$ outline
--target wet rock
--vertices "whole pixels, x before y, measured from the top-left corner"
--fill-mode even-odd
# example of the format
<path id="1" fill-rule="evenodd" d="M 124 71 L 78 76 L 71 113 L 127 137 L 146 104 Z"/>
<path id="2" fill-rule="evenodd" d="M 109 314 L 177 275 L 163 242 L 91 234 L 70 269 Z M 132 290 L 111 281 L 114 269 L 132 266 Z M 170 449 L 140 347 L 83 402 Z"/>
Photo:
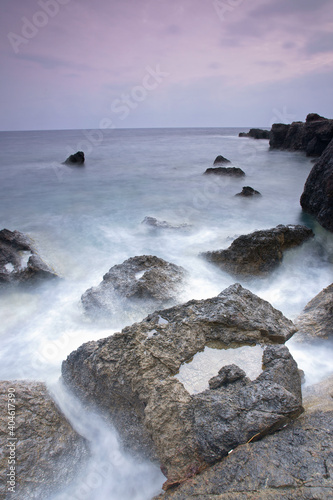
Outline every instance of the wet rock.
<path id="1" fill-rule="evenodd" d="M 227 159 L 221 155 L 218 155 L 214 161 L 213 165 L 227 163 L 231 163 L 230 160 Z"/>
<path id="2" fill-rule="evenodd" d="M 0 284 L 9 283 L 29 283 L 40 280 L 52 278 L 57 276 L 53 270 L 40 258 L 35 249 L 32 241 L 29 237 L 18 231 L 11 231 L 4 229 L 0 231 Z"/>
<path id="3" fill-rule="evenodd" d="M 305 123 L 301 122 L 294 122 L 290 125 L 282 124 L 273 124 L 270 134 L 270 149 L 280 149 L 292 151 L 305 151 L 307 156 L 320 156 L 333 138 L 333 120 L 322 117 L 313 113 L 307 116 Z"/>
<path id="4" fill-rule="evenodd" d="M 241 192 L 236 194 L 235 196 L 248 197 L 257 196 L 261 196 L 261 193 L 255 190 L 251 187 L 250 186 L 247 186 L 243 187 Z"/>
<path id="5" fill-rule="evenodd" d="M 313 231 L 304 226 L 298 225 L 279 225 L 272 229 L 256 231 L 250 234 L 240 236 L 225 250 L 220 250 L 202 253 L 201 256 L 208 260 L 227 272 L 237 276 L 248 277 L 257 276 L 262 277 L 266 276 L 271 272 L 282 262 L 283 256 L 283 252 L 299 245 L 314 236 Z"/>
<path id="6" fill-rule="evenodd" d="M 76 165 L 76 166 L 84 164 L 85 160 L 84 152 L 80 151 L 79 151 L 74 154 L 70 155 L 63 163 L 69 165 Z"/>
<path id="7" fill-rule="evenodd" d="M 154 256 L 148 255 L 144 255 L 131 258 L 118 265 L 113 266 L 104 276 L 102 282 L 96 287 L 90 288 L 82 295 L 81 300 L 83 305 L 87 312 L 98 314 L 98 313 L 112 315 L 116 310 L 120 302 L 123 307 L 130 309 L 142 305 L 146 313 L 159 307 L 164 307 L 175 304 L 186 276 L 185 270 L 181 267 Z"/>
<path id="8" fill-rule="evenodd" d="M 269 139 L 270 137 L 270 131 L 256 128 L 251 128 L 248 133 L 239 133 L 239 137 L 248 137 L 261 140 L 262 139 Z"/>
<path id="9" fill-rule="evenodd" d="M 188 500 L 195 499 L 214 500 L 218 499 L 229 500 L 283 500 L 287 499 L 310 500 L 333 499 L 333 432 L 331 423 L 333 418 L 333 377 L 305 390 L 304 403 L 306 411 L 302 416 L 277 432 L 264 437 L 259 441 L 248 443 L 240 446 L 225 458 L 193 478 L 188 480 L 177 488 L 155 498 L 155 500 Z"/>
<path id="10" fill-rule="evenodd" d="M 238 177 L 243 177 L 245 176 L 245 172 L 241 169 L 236 167 L 217 167 L 213 168 L 208 168 L 204 173 L 204 175 L 213 175 L 223 176 Z"/>
<path id="11" fill-rule="evenodd" d="M 291 357 L 286 347 L 272 344 L 283 343 L 292 336 L 296 329 L 293 324 L 269 304 L 236 283 L 212 299 L 191 301 L 186 304 L 155 312 L 143 320 L 108 338 L 85 344 L 71 354 L 62 365 L 63 380 L 86 401 L 99 406 L 110 418 L 123 440 L 124 445 L 137 452 L 159 460 L 162 470 L 168 479 L 166 488 L 200 471 L 212 461 L 228 452 L 231 440 L 235 446 L 248 440 L 258 433 L 262 435 L 275 429 L 302 411 L 300 396 L 300 379 L 296 364 Z M 211 342 L 225 348 L 246 345 L 264 344 L 269 345 L 264 354 L 264 370 L 256 380 L 252 381 L 243 376 L 238 366 L 225 368 L 210 382 L 215 388 L 192 396 L 175 376 L 183 363 L 190 361 L 194 355 Z M 217 421 L 208 415 L 213 408 L 222 413 Z M 215 431 L 219 433 L 217 445 L 212 436 Z M 223 406 L 229 404 L 228 411 L 222 410 Z M 232 439 L 227 436 L 233 430 Z"/>
<path id="12" fill-rule="evenodd" d="M 158 229 L 162 229 L 179 230 L 189 229 L 191 227 L 190 225 L 185 223 L 177 225 L 173 225 L 167 222 L 168 221 L 163 221 L 156 219 L 157 218 L 146 216 L 142 222 L 142 224 L 144 224 L 150 227 Z"/>
<path id="13" fill-rule="evenodd" d="M 6 498 L 16 500 L 49 498 L 53 490 L 58 490 L 60 484 L 65 485 L 70 483 L 73 477 L 79 470 L 88 455 L 88 451 L 86 441 L 74 431 L 68 422 L 59 411 L 50 397 L 44 384 L 37 382 L 23 381 L 0 381 L 0 403 L 2 410 L 0 414 L 0 446 L 2 450 L 0 462 L 0 476 L 2 480 L 3 487 L 8 486 L 7 475 L 10 471 L 8 462 L 10 448 L 6 445 L 11 442 L 16 444 L 11 449 L 15 458 L 14 467 L 16 482 L 15 493 L 9 492 Z M 11 405 L 10 411 L 14 411 L 14 436 L 9 436 L 8 419 L 8 388 L 15 388 L 15 402 L 10 403 L 14 405 L 15 411 Z M 16 438 L 15 440 L 7 441 L 11 437 Z"/>
<path id="14" fill-rule="evenodd" d="M 305 307 L 301 315 L 297 318 L 295 322 L 299 330 L 294 339 L 299 341 L 319 339 L 333 339 L 333 284 L 331 284 L 314 297 Z"/>
<path id="15" fill-rule="evenodd" d="M 306 181 L 303 192 L 301 196 L 300 203 L 304 211 L 313 215 L 322 226 L 333 233 L 333 140 L 332 140 L 318 161 L 313 167 Z"/>

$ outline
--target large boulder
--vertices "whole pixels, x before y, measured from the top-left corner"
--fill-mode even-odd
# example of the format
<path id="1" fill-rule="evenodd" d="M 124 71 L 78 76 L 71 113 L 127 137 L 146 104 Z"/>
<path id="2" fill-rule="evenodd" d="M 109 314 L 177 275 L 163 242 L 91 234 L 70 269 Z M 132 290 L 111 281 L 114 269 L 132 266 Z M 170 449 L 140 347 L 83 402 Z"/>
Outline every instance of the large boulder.
<path id="1" fill-rule="evenodd" d="M 140 307 L 147 313 L 160 307 L 164 307 L 175 304 L 186 276 L 185 270 L 181 267 L 157 257 L 149 255 L 144 255 L 131 258 L 118 265 L 113 266 L 103 277 L 103 281 L 96 287 L 90 288 L 82 295 L 81 300 L 86 311 L 92 314 L 112 315 L 120 308 L 125 306 L 128 310 Z"/>
<path id="2" fill-rule="evenodd" d="M 99 406 L 110 418 L 123 440 L 125 446 L 159 460 L 162 470 L 168 478 L 165 489 L 202 470 L 213 461 L 227 455 L 231 448 L 275 430 L 302 412 L 299 371 L 287 348 L 281 344 L 291 337 L 296 330 L 292 322 L 266 302 L 236 283 L 216 297 L 205 300 L 196 300 L 151 314 L 141 322 L 125 328 L 122 332 L 96 342 L 88 342 L 72 353 L 62 365 L 63 380 L 86 401 Z M 246 345 L 267 345 L 263 357 L 263 371 L 255 380 L 251 380 L 236 366 L 223 367 L 210 382 L 210 388 L 198 394 L 191 394 L 176 376 L 183 364 L 189 362 L 196 353 L 203 351 L 208 344 L 219 348 L 228 349 Z"/>
<path id="3" fill-rule="evenodd" d="M 79 470 L 88 454 L 87 442 L 76 433 L 55 405 L 43 382 L 19 381 L 0 381 L 0 404 L 2 410 L 0 414 L 0 447 L 2 451 L 0 461 L 0 475 L 4 489 L 1 497 L 16 500 L 49 498 L 52 492 L 59 489 L 59 484 L 64 485 L 69 484 L 74 476 Z"/>
<path id="4" fill-rule="evenodd" d="M 241 236 L 234 240 L 229 249 L 205 252 L 201 254 L 207 260 L 215 264 L 223 270 L 235 276 L 248 277 L 256 276 L 261 277 L 265 277 L 277 267 L 282 261 L 284 251 L 292 248 L 301 244 L 314 236 L 312 230 L 300 225 L 279 225 L 272 229 L 256 231 L 250 234 Z"/>
<path id="5" fill-rule="evenodd" d="M 251 128 L 248 133 L 239 133 L 239 137 L 248 137 L 260 140 L 261 139 L 270 139 L 270 131 L 256 128 Z"/>
<path id="6" fill-rule="evenodd" d="M 301 122 L 294 122 L 290 125 L 284 124 L 273 124 L 270 134 L 270 149 L 280 149 L 292 151 L 302 151 L 306 152 L 307 156 L 320 156 L 333 138 L 333 120 L 322 117 L 313 113 L 307 116 L 305 123 Z"/>
<path id="7" fill-rule="evenodd" d="M 7 229 L 0 230 L 0 284 L 9 283 L 30 283 L 37 280 L 52 278 L 57 276 L 53 270 L 39 257 L 32 241 L 29 237 L 18 231 L 10 231 Z"/>
<path id="8" fill-rule="evenodd" d="M 331 425 L 333 417 L 333 377 L 307 390 L 304 399 L 305 414 L 274 434 L 269 435 L 256 442 L 252 441 L 240 446 L 225 458 L 193 478 L 186 481 L 175 490 L 171 490 L 155 498 L 155 500 L 192 500 L 196 499 L 213 500 L 296 500 L 333 499 L 333 430 Z"/>
<path id="9" fill-rule="evenodd" d="M 300 201 L 303 210 L 315 216 L 318 222 L 326 229 L 333 232 L 333 138 L 320 158 L 313 167 L 306 181 L 303 192 L 301 196 Z"/>
<path id="10" fill-rule="evenodd" d="M 237 167 L 209 167 L 211 168 L 207 168 L 203 175 L 211 175 L 226 176 L 240 178 L 238 177 L 243 177 L 245 176 L 245 172 L 241 169 Z"/>
<path id="11" fill-rule="evenodd" d="M 304 340 L 327 339 L 333 339 L 333 284 L 331 284 L 314 297 L 305 307 L 302 313 L 298 317 L 295 322 L 299 330 L 295 336 L 295 340 L 303 341 Z"/>
<path id="12" fill-rule="evenodd" d="M 63 164 L 72 165 L 81 166 L 84 164 L 85 160 L 84 152 L 80 151 L 79 151 L 74 154 L 70 155 L 63 163 Z"/>

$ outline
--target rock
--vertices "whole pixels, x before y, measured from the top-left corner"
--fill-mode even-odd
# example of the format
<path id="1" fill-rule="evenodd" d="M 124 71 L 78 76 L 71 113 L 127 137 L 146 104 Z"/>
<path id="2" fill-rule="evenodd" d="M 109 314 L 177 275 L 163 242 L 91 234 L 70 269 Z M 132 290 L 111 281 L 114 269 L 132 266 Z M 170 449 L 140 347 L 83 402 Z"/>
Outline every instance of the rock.
<path id="1" fill-rule="evenodd" d="M 15 500 L 49 498 L 54 490 L 59 490 L 59 484 L 64 485 L 68 484 L 72 481 L 72 477 L 78 472 L 88 454 L 87 442 L 74 431 L 68 422 L 59 411 L 50 397 L 44 384 L 39 382 L 21 381 L 0 381 L 0 398 L 2 410 L 0 416 L 0 446 L 2 450 L 0 462 L 0 475 L 3 486 L 8 485 L 6 476 L 10 471 L 8 461 L 10 457 L 10 449 L 15 462 L 11 465 L 14 466 L 16 486 L 15 493 L 8 492 L 8 498 Z M 12 414 L 14 418 L 13 437 L 9 433 L 9 418 Z M 8 400 L 9 388 L 15 389 L 14 396 L 15 402 Z M 16 445 L 11 448 L 6 445 L 10 443 Z M 8 403 L 14 404 L 8 408 Z"/>
<path id="2" fill-rule="evenodd" d="M 203 175 L 207 175 L 212 174 L 222 176 L 239 177 L 243 177 L 245 176 L 245 172 L 241 169 L 236 167 L 217 167 L 213 168 L 207 168 Z"/>
<path id="3" fill-rule="evenodd" d="M 75 165 L 83 165 L 85 161 L 85 159 L 84 152 L 80 151 L 79 151 L 74 154 L 70 155 L 65 161 L 64 164 Z"/>
<path id="4" fill-rule="evenodd" d="M 306 411 L 302 416 L 277 432 L 264 437 L 259 441 L 252 441 L 240 446 L 225 458 L 175 489 L 158 496 L 154 500 L 192 500 L 200 498 L 206 500 L 278 500 L 293 499 L 298 500 L 333 499 L 333 463 L 332 459 L 333 439 L 332 421 L 333 417 L 333 377 L 305 390 L 304 403 Z"/>
<path id="5" fill-rule="evenodd" d="M 213 165 L 227 163 L 231 163 L 230 160 L 227 159 L 221 155 L 218 155 L 214 161 Z"/>
<path id="6" fill-rule="evenodd" d="M 11 231 L 4 229 L 0 231 L 0 284 L 9 283 L 29 283 L 40 280 L 57 277 L 54 271 L 46 264 L 42 260 L 38 255 L 33 245 L 33 241 L 29 237 L 18 231 Z"/>
<path id="7" fill-rule="evenodd" d="M 313 113 L 307 116 L 305 123 L 301 122 L 294 122 L 290 125 L 282 124 L 273 124 L 270 134 L 270 149 L 280 149 L 292 151 L 305 151 L 307 156 L 320 156 L 333 138 L 333 120 L 325 118 Z"/>
<path id="8" fill-rule="evenodd" d="M 90 288 L 82 295 L 81 300 L 83 305 L 87 312 L 97 314 L 105 314 L 110 315 L 114 314 L 120 304 L 129 310 L 138 306 L 142 308 L 147 313 L 160 307 L 164 307 L 175 304 L 186 276 L 185 270 L 181 267 L 154 256 L 148 255 L 144 255 L 131 258 L 118 265 L 113 266 L 108 273 L 104 275 L 103 280 L 97 287 Z"/>
<path id="9" fill-rule="evenodd" d="M 300 341 L 319 339 L 317 338 L 326 339 L 333 339 L 333 284 L 331 284 L 314 297 L 305 307 L 301 315 L 296 320 L 296 324 L 299 330 L 294 339 Z"/>
<path id="10" fill-rule="evenodd" d="M 153 217 L 146 216 L 142 222 L 142 224 L 144 224 L 150 227 L 160 229 L 180 230 L 184 229 L 188 229 L 191 227 L 190 225 L 185 223 L 178 225 L 173 225 L 169 223 L 166 221 L 161 221 Z"/>
<path id="11" fill-rule="evenodd" d="M 236 194 L 235 196 L 249 197 L 256 196 L 261 196 L 261 193 L 255 190 L 251 187 L 250 186 L 246 186 L 242 188 L 242 192 Z"/>
<path id="12" fill-rule="evenodd" d="M 292 248 L 301 244 L 314 236 L 313 231 L 304 226 L 298 225 L 279 225 L 272 229 L 256 231 L 250 234 L 241 236 L 234 240 L 228 249 L 206 252 L 201 254 L 205 259 L 215 264 L 223 270 L 233 275 L 245 277 L 254 277 L 252 276 L 264 277 L 274 270 L 282 261 L 284 251 Z"/>
<path id="13" fill-rule="evenodd" d="M 99 406 L 110 418 L 122 438 L 124 445 L 139 453 L 143 453 L 153 459 L 157 457 L 168 480 L 165 487 L 175 484 L 205 468 L 210 461 L 227 454 L 231 442 L 233 447 L 245 442 L 256 434 L 261 435 L 274 430 L 301 412 L 300 377 L 295 363 L 286 347 L 272 344 L 283 343 L 292 336 L 295 330 L 294 324 L 268 303 L 236 283 L 212 299 L 196 300 L 151 314 L 141 322 L 125 328 L 122 332 L 96 342 L 88 342 L 72 353 L 62 365 L 63 380 L 86 401 Z M 268 346 L 264 352 L 264 370 L 256 380 L 251 381 L 235 366 L 224 368 L 209 383 L 214 388 L 192 396 L 175 376 L 183 363 L 189 362 L 193 356 L 211 342 L 223 348 L 232 348 L 236 346 L 261 344 Z M 214 432 L 218 432 L 216 440 L 212 437 Z M 209 416 L 213 408 L 215 417 Z"/>
<path id="14" fill-rule="evenodd" d="M 333 233 L 333 140 L 332 140 L 318 161 L 313 167 L 306 181 L 303 192 L 300 199 L 300 203 L 304 211 L 314 216 L 321 226 Z"/>
<path id="15" fill-rule="evenodd" d="M 248 137 L 256 139 L 270 139 L 270 131 L 256 128 L 252 128 L 254 129 L 250 129 L 248 133 L 239 133 L 239 137 Z"/>

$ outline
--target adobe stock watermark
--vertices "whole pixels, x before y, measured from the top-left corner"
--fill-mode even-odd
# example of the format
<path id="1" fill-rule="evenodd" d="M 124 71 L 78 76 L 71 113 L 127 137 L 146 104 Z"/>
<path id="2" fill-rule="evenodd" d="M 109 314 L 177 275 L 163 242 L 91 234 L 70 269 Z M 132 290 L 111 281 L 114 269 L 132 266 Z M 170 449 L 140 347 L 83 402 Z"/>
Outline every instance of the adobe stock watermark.
<path id="1" fill-rule="evenodd" d="M 285 104 L 282 109 L 282 110 L 275 108 L 271 111 L 275 114 L 273 115 L 269 125 L 271 128 L 273 124 L 276 123 L 290 124 L 291 123 L 295 120 L 296 116 L 295 115 L 288 112 L 287 107 Z"/>
<path id="2" fill-rule="evenodd" d="M 26 17 L 21 17 L 22 24 L 20 34 L 12 32 L 7 33 L 7 37 L 15 53 L 18 54 L 22 45 L 26 45 L 31 39 L 35 38 L 39 31 L 49 23 L 50 18 L 54 18 L 59 13 L 61 6 L 68 4 L 72 0 L 38 0 L 37 3 L 40 9 L 35 12 L 30 19 Z"/>
<path id="3" fill-rule="evenodd" d="M 245 0 L 213 0 L 213 6 L 219 18 L 224 23 L 229 13 L 233 12 L 238 7 L 242 4 L 243 4 Z"/>
<path id="4" fill-rule="evenodd" d="M 103 143 L 105 136 L 105 130 L 115 129 L 117 126 L 115 122 L 116 118 L 121 121 L 126 120 L 131 113 L 138 108 L 140 104 L 148 98 L 149 94 L 158 88 L 166 78 L 171 74 L 162 70 L 159 63 L 154 67 L 148 65 L 145 69 L 145 73 L 140 84 L 135 86 L 128 92 L 124 92 L 117 98 L 112 101 L 110 107 L 110 115 L 102 118 L 97 129 L 87 130 L 82 130 L 83 139 L 78 142 L 75 147 L 67 145 L 65 155 L 68 156 L 73 154 L 78 151 L 83 151 L 85 156 L 89 156 L 95 148 L 99 146 Z M 54 162 L 51 166 L 55 173 L 59 182 L 61 182 L 66 170 L 58 163 Z"/>

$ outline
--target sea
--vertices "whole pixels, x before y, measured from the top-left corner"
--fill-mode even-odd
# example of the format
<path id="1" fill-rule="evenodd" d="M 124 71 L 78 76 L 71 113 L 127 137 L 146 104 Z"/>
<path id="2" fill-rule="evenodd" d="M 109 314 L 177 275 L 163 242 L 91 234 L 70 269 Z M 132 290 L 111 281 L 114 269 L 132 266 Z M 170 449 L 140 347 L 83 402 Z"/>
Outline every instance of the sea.
<path id="1" fill-rule="evenodd" d="M 145 317 L 149 311 L 144 306 L 139 310 L 121 310 L 112 318 L 95 319 L 85 315 L 80 299 L 85 290 L 100 283 L 104 274 L 113 266 L 135 255 L 154 255 L 184 267 L 188 272 L 188 281 L 181 294 L 180 301 L 213 297 L 235 282 L 234 278 L 201 258 L 200 252 L 227 248 L 236 237 L 280 224 L 304 224 L 313 229 L 315 237 L 301 246 L 286 252 L 282 264 L 268 277 L 239 282 L 294 320 L 313 297 L 333 281 L 333 235 L 324 229 L 310 216 L 302 212 L 299 201 L 307 177 L 313 165 L 312 160 L 299 152 L 270 151 L 268 141 L 237 137 L 240 132 L 248 131 L 248 127 L 238 128 L 125 129 L 0 132 L 0 229 L 18 230 L 30 236 L 43 260 L 53 268 L 60 278 L 29 288 L 1 289 L 0 297 L 0 380 L 28 379 L 44 381 L 61 409 L 72 425 L 91 442 L 91 458 L 78 478 L 74 478 L 71 486 L 60 486 L 46 500 L 148 500 L 159 493 L 165 479 L 156 465 L 145 461 L 140 462 L 122 449 L 116 432 L 101 419 L 98 413 L 92 415 L 61 383 L 61 362 L 84 342 L 104 338 Z M 327 341 L 310 344 L 291 341 L 287 345 L 304 373 L 306 386 L 316 383 L 332 372 L 333 346 Z M 246 173 L 245 178 L 229 178 L 203 174 L 218 155 L 222 155 Z M 154 217 L 175 226 L 187 224 L 183 229 L 155 229 L 142 223 L 145 217 Z M 86 158 L 84 166 L 70 167 L 62 163 L 71 154 L 83 150 Z M 251 186 L 263 196 L 250 198 L 237 197 L 243 186 Z"/>

